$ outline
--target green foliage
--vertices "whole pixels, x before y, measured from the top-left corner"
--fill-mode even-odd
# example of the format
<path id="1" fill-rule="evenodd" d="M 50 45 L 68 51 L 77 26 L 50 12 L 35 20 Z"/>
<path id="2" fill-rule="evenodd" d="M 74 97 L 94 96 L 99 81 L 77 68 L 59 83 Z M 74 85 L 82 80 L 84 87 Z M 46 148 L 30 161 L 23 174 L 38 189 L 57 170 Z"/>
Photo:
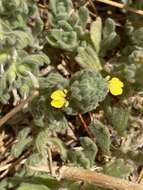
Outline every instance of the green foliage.
<path id="1" fill-rule="evenodd" d="M 47 157 L 46 153 L 45 156 L 42 156 L 39 152 L 38 154 L 35 150 L 35 153 L 31 154 L 26 161 L 25 166 L 25 168 L 27 176 L 36 176 L 40 173 L 37 171 L 32 170 L 28 167 L 32 166 L 39 167 L 37 166 L 47 165 Z"/>
<path id="2" fill-rule="evenodd" d="M 60 155 L 63 160 L 66 160 L 67 156 L 67 152 L 62 141 L 60 139 L 56 138 L 50 138 L 48 134 L 48 131 L 41 131 L 38 135 L 35 142 L 37 150 L 40 154 L 45 154 L 46 151 L 48 146 L 50 147 L 54 145 L 55 146 L 58 148 Z"/>
<path id="3" fill-rule="evenodd" d="M 108 117 L 110 117 L 110 120 L 112 124 L 114 129 L 118 132 L 118 134 L 122 136 L 123 135 L 126 133 L 126 129 L 128 126 L 129 117 L 130 113 L 130 110 L 126 108 L 114 106 L 112 108 L 111 106 L 107 108 L 107 112 L 106 112 Z"/>
<path id="4" fill-rule="evenodd" d="M 18 28 L 22 30 L 26 30 L 28 29 L 27 24 L 27 20 L 28 22 L 29 16 L 37 15 L 36 16 L 35 21 L 40 20 L 41 20 L 40 15 L 39 17 L 38 7 L 36 6 L 36 2 L 33 0 L 27 1 L 29 0 L 23 0 L 25 1 L 19 0 L 11 0 L 7 2 L 5 0 L 1 0 L 0 13 L 2 19 L 7 23 L 10 25 L 11 25 L 12 29 L 16 29 Z M 39 24 L 41 25 L 40 21 Z M 37 25 L 36 27 L 38 27 Z"/>
<path id="5" fill-rule="evenodd" d="M 120 40 L 119 36 L 116 32 L 115 30 L 116 28 L 115 26 L 116 24 L 114 20 L 110 18 L 109 18 L 107 19 L 106 19 L 104 28 L 103 29 L 103 38 L 101 44 L 101 53 L 100 51 L 101 56 L 105 56 L 107 52 L 108 51 L 114 49 L 118 44 Z"/>
<path id="6" fill-rule="evenodd" d="M 47 91 L 47 92 L 60 88 L 58 89 L 63 88 L 68 88 L 69 82 L 66 78 L 64 78 L 60 73 L 54 72 L 50 72 L 48 76 L 44 78 L 40 78 L 40 86 L 42 90 L 43 88 L 44 92 Z"/>
<path id="7" fill-rule="evenodd" d="M 94 164 L 95 158 L 98 151 L 98 149 L 96 145 L 90 138 L 86 137 L 81 137 L 80 140 L 81 144 L 83 148 L 83 151 L 85 155 L 90 161 L 90 165 L 93 166 Z"/>
<path id="8" fill-rule="evenodd" d="M 89 127 L 91 131 L 94 135 L 96 138 L 96 142 L 97 140 L 98 145 L 102 151 L 104 153 L 102 154 L 110 155 L 110 144 L 111 146 L 110 134 L 109 129 L 99 121 L 96 119 L 94 119 L 94 121 L 90 123 Z"/>
<path id="9" fill-rule="evenodd" d="M 82 190 L 84 189 L 85 190 L 92 190 L 90 189 L 97 190 L 110 190 L 106 188 L 107 189 L 99 187 L 97 187 L 97 186 L 92 184 L 84 183 L 82 187 Z"/>
<path id="10" fill-rule="evenodd" d="M 79 64 L 81 67 L 89 69 L 94 70 L 97 72 L 100 72 L 98 71 L 102 70 L 102 66 L 100 62 L 99 54 L 101 42 L 102 32 L 102 22 L 100 17 L 98 17 L 95 21 L 91 23 L 89 34 L 88 35 L 90 36 L 87 36 L 88 41 L 87 45 L 85 42 L 81 44 L 83 45 L 77 48 L 77 54 L 75 58 L 75 59 Z"/>
<path id="11" fill-rule="evenodd" d="M 100 60 L 96 52 L 92 47 L 92 46 L 87 45 L 89 46 L 85 47 L 80 47 L 77 49 L 78 53 L 76 57 L 75 58 L 75 59 L 79 64 L 81 67 L 93 70 L 95 70 L 95 72 L 100 72 L 98 71 L 102 70 L 102 66 L 101 65 Z"/>
<path id="12" fill-rule="evenodd" d="M 0 102 L 4 103 L 8 103 L 9 98 L 9 92 L 13 93 L 13 89 L 15 89 L 14 104 L 21 98 L 26 98 L 34 88 L 39 88 L 38 79 L 39 71 L 40 67 L 45 64 L 49 64 L 49 58 L 45 54 L 40 52 L 34 53 L 30 53 L 26 52 L 24 48 L 30 47 L 35 49 L 35 43 L 38 33 L 33 35 L 32 30 L 27 24 L 30 16 L 35 15 L 35 22 L 40 19 L 38 9 L 35 2 L 31 0 L 31 1 L 12 0 L 8 2 L 1 0 L 1 9 L 0 13 L 1 17 L 0 22 L 0 55 L 1 79 L 0 83 L 1 89 L 0 98 Z M 39 45 L 37 43 L 37 48 Z M 19 95 L 20 92 L 20 97 Z"/>
<path id="13" fill-rule="evenodd" d="M 102 22 L 100 17 L 99 17 L 95 20 L 97 21 L 93 21 L 91 24 L 90 31 L 90 37 L 93 44 L 98 54 L 100 50 L 101 41 L 102 37 Z"/>
<path id="14" fill-rule="evenodd" d="M 16 189 L 19 190 L 29 190 L 29 188 L 32 190 L 51 190 L 49 188 L 43 185 L 35 184 L 37 185 L 27 183 L 23 183 L 20 185 L 21 186 Z"/>
<path id="15" fill-rule="evenodd" d="M 30 110 L 33 116 L 34 120 L 35 127 L 36 126 L 46 128 L 44 127 L 48 128 L 53 134 L 55 132 L 64 133 L 68 126 L 68 123 L 66 118 L 63 112 L 60 111 L 62 110 L 57 110 L 53 108 L 50 104 L 50 94 L 48 93 L 47 92 L 45 96 L 35 97 L 32 101 L 30 106 Z M 55 85 L 53 84 L 48 84 L 51 85 Z M 48 90 L 48 85 L 47 88 Z M 44 86 L 44 83 L 43 84 Z"/>
<path id="16" fill-rule="evenodd" d="M 140 28 L 139 28 L 135 30 L 134 31 L 132 34 L 131 39 L 134 44 L 142 47 L 143 45 L 143 36 L 142 35 L 143 31 L 143 27 L 142 27 Z"/>
<path id="17" fill-rule="evenodd" d="M 86 168 L 90 168 L 90 161 L 85 155 L 83 151 L 79 150 L 70 150 L 68 153 L 68 158 L 70 161 L 70 162 L 74 164 L 74 166 Z"/>
<path id="18" fill-rule="evenodd" d="M 139 64 L 143 64 L 143 48 L 139 48 L 135 49 L 129 56 L 129 59 L 131 63 Z"/>
<path id="19" fill-rule="evenodd" d="M 32 140 L 33 139 L 29 136 L 30 130 L 30 128 L 25 128 L 23 129 L 19 132 L 17 136 L 17 140 L 16 144 L 13 145 L 11 151 L 12 155 L 17 158 L 18 157 L 19 157 L 24 150 L 31 144 Z"/>
<path id="20" fill-rule="evenodd" d="M 71 162 L 76 166 L 81 166 L 85 168 L 89 168 L 93 166 L 94 166 L 95 159 L 98 149 L 95 143 L 88 137 L 81 137 L 80 139 L 81 147 L 76 148 L 78 149 L 73 150 L 69 150 L 68 153 L 68 157 L 70 161 Z"/>
<path id="21" fill-rule="evenodd" d="M 88 11 L 85 7 L 81 7 L 78 11 L 76 11 L 73 9 L 73 5 L 71 0 L 64 0 L 63 2 L 59 0 L 51 0 L 49 5 L 50 9 L 49 16 L 49 21 L 51 28 L 48 30 L 46 40 L 47 38 L 47 42 L 53 46 L 56 47 L 69 51 L 74 51 L 74 50 L 79 44 L 83 35 L 84 35 L 85 31 L 85 27 L 89 18 Z"/>
<path id="22" fill-rule="evenodd" d="M 117 159 L 113 161 L 112 161 L 106 165 L 105 164 L 104 170 L 103 168 L 105 174 L 107 174 L 111 176 L 125 178 L 123 177 L 128 177 L 131 172 L 132 172 L 133 168 L 134 167 L 130 164 L 123 162 L 125 161 L 121 159 Z"/>
<path id="23" fill-rule="evenodd" d="M 86 4 L 86 1 L 58 0 L 41 1 L 33 0 L 0 0 L 0 116 L 6 115 L 11 109 L 29 96 L 36 90 L 39 94 L 20 111 L 26 112 L 22 116 L 22 120 L 18 113 L 6 123 L 4 130 L 0 138 L 1 142 L 0 152 L 2 152 L 1 161 L 6 165 L 14 162 L 14 167 L 5 171 L 1 171 L 1 176 L 6 176 L 0 183 L 0 189 L 5 190 L 15 189 L 20 190 L 25 190 L 29 189 L 38 190 L 59 190 L 63 188 L 73 190 L 79 189 L 82 190 L 107 190 L 84 182 L 79 182 L 64 180 L 58 181 L 55 177 L 59 168 L 64 165 L 71 165 L 95 170 L 95 165 L 103 173 L 113 176 L 131 179 L 130 175 L 137 173 L 137 178 L 143 162 L 142 141 L 143 135 L 142 131 L 143 101 L 143 28 L 142 17 L 137 14 L 130 13 L 123 8 L 116 16 L 117 8 L 112 7 L 112 18 L 107 18 L 108 6 L 101 7 L 97 5 L 97 10 L 99 17 L 94 18 L 92 7 Z M 123 92 L 120 96 L 113 96 L 109 91 L 109 79 L 113 77 L 119 78 L 124 83 Z M 143 4 L 141 0 L 135 1 L 122 0 L 123 3 L 141 9 L 143 8 Z M 64 102 L 64 105 L 59 108 L 54 107 L 51 102 L 54 100 Z M 48 175 L 40 171 L 33 170 L 30 166 L 41 168 L 45 168 L 49 171 Z M 81 124 L 88 127 L 91 134 L 90 136 Z M 8 136 L 14 141 L 10 148 Z M 19 160 L 23 159 L 24 153 L 24 162 L 19 166 Z M 79 114 L 83 114 L 81 121 L 79 125 Z M 59 91 L 53 99 L 52 97 L 53 93 Z M 51 165 L 54 172 L 49 170 Z M 14 159 L 9 161 L 10 158 Z"/>
<path id="24" fill-rule="evenodd" d="M 44 124 L 44 120 L 45 108 L 46 110 L 45 105 L 45 98 L 41 96 L 39 99 L 39 97 L 35 97 L 30 104 L 30 109 L 31 113 L 33 116 L 35 125 L 41 127 L 42 127 L 46 124 Z"/>
<path id="25" fill-rule="evenodd" d="M 17 180 L 16 176 L 12 181 L 13 182 L 18 180 L 21 181 L 22 182 L 17 189 L 19 190 L 20 189 L 26 188 L 27 190 L 28 186 L 32 189 L 33 188 L 37 190 L 38 187 L 38 190 L 48 190 L 46 189 L 52 190 L 56 190 L 54 189 L 58 190 L 60 186 L 60 182 L 58 180 L 51 176 L 46 174 L 38 174 L 37 176 L 33 176 L 31 180 L 31 177 L 25 178 L 27 177 L 21 178 L 19 177 Z"/>
<path id="26" fill-rule="evenodd" d="M 65 109 L 66 113 L 72 115 L 74 115 L 78 113 L 85 113 L 95 109 L 98 105 L 99 102 L 103 101 L 108 91 L 107 87 L 107 83 L 105 79 L 104 80 L 100 74 L 90 70 L 81 70 L 72 76 L 70 81 L 70 85 L 69 94 L 70 92 L 69 99 L 69 107 Z"/>
<path id="27" fill-rule="evenodd" d="M 1 85 L 0 100 L 3 101 L 3 96 L 11 91 L 12 92 L 14 88 L 17 94 L 20 93 L 21 98 L 26 98 L 34 88 L 39 88 L 39 84 L 38 79 L 39 71 L 40 67 L 44 65 L 45 64 L 49 64 L 49 58 L 44 54 L 37 54 L 29 55 L 23 50 L 21 50 L 17 51 L 16 49 L 11 52 L 7 53 L 9 54 L 3 53 L 1 54 L 2 58 L 0 59 L 5 59 L 2 57 L 7 56 L 5 55 L 9 56 L 9 59 L 0 64 L 4 71 L 2 74 L 1 82 L 0 85 Z"/>

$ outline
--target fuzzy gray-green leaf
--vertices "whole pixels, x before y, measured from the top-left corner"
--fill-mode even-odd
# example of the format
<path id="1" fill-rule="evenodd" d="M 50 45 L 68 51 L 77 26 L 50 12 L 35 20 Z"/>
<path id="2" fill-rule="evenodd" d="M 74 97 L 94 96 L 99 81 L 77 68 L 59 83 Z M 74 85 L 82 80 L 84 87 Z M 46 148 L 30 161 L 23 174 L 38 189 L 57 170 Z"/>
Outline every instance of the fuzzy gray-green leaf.
<path id="1" fill-rule="evenodd" d="M 69 96 L 68 94 L 69 100 L 69 106 L 63 110 L 67 113 L 71 115 L 75 115 L 78 113 L 85 113 L 89 111 L 93 110 L 97 107 L 99 102 L 103 101 L 107 94 L 108 90 L 107 86 L 107 82 L 105 79 L 104 80 L 100 74 L 95 72 L 96 71 L 88 70 L 81 70 L 73 75 L 71 78 L 70 83 Z"/>
<path id="2" fill-rule="evenodd" d="M 128 177 L 131 172 L 132 172 L 133 168 L 133 166 L 127 163 L 125 163 L 125 161 L 121 159 L 117 159 L 113 161 L 114 162 L 109 163 L 105 166 L 103 171 L 105 174 L 117 177 L 122 177 L 120 178 Z"/>
<path id="3" fill-rule="evenodd" d="M 19 190 L 30 190 L 28 189 L 33 190 L 51 190 L 49 188 L 43 185 L 37 184 L 23 183 L 20 185 L 21 186 L 16 189 Z"/>
<path id="4" fill-rule="evenodd" d="M 94 164 L 95 159 L 98 149 L 96 145 L 90 138 L 86 137 L 81 137 L 80 140 L 81 144 L 84 149 L 83 151 L 85 155 L 90 161 L 91 166 L 95 165 Z"/>
<path id="5" fill-rule="evenodd" d="M 89 127 L 91 131 L 94 135 L 96 139 L 98 145 L 101 149 L 104 154 L 110 155 L 110 148 L 111 142 L 109 129 L 98 120 L 96 119 L 94 119 L 94 121 L 90 123 Z"/>
<path id="6" fill-rule="evenodd" d="M 102 66 L 100 62 L 100 60 L 98 56 L 96 51 L 92 48 L 93 47 L 88 45 L 87 47 L 79 47 L 78 49 L 78 53 L 76 57 L 75 58 L 76 60 L 82 68 L 91 69 L 95 70 L 96 72 L 100 72 L 98 71 L 102 70 Z"/>
<path id="7" fill-rule="evenodd" d="M 102 21 L 100 17 L 97 17 L 96 21 L 94 21 L 91 23 L 90 30 L 90 37 L 95 48 L 97 53 L 99 53 L 101 40 L 102 34 Z"/>
<path id="8" fill-rule="evenodd" d="M 28 136 L 30 132 L 30 128 L 26 128 L 22 129 L 19 133 L 17 137 L 17 140 L 16 145 L 15 143 L 12 147 L 11 153 L 12 153 L 14 157 L 19 157 L 22 152 L 29 146 L 32 141 L 32 138 L 29 136 Z"/>

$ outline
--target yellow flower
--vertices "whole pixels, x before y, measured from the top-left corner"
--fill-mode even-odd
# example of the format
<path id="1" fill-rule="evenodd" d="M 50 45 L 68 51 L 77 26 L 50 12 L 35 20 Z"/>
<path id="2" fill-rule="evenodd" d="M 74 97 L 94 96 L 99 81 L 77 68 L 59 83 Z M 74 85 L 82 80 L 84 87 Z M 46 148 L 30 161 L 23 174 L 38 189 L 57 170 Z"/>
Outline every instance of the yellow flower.
<path id="1" fill-rule="evenodd" d="M 52 93 L 51 96 L 52 101 L 51 102 L 51 106 L 57 108 L 67 107 L 69 104 L 70 103 L 66 100 L 67 92 L 69 92 L 65 89 L 63 90 L 57 90 Z"/>
<path id="2" fill-rule="evenodd" d="M 124 85 L 122 81 L 119 81 L 121 80 L 116 77 L 113 77 L 110 81 L 109 79 L 108 87 L 111 94 L 115 96 L 120 95 L 123 93 L 123 89 L 121 89 L 125 86 Z"/>

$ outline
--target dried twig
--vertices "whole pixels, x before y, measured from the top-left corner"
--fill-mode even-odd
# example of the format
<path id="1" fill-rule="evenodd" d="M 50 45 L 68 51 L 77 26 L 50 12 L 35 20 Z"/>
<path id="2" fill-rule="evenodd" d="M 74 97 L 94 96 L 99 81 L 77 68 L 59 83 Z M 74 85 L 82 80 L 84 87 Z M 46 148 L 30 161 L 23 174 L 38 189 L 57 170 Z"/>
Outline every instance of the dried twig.
<path id="1" fill-rule="evenodd" d="M 23 105 L 25 105 L 32 100 L 35 96 L 39 94 L 39 92 L 38 91 L 34 91 L 32 95 L 25 100 L 20 103 L 20 104 L 13 108 L 13 109 L 0 119 L 0 127 L 5 123 L 18 112 L 25 106 Z"/>
<path id="2" fill-rule="evenodd" d="M 12 164 L 13 163 L 11 163 L 4 165 L 0 166 L 0 172 L 7 170 Z"/>
<path id="3" fill-rule="evenodd" d="M 92 183 L 100 187 L 112 189 L 125 190 L 143 190 L 143 185 L 141 185 L 136 183 L 130 182 L 126 180 L 115 177 L 110 176 L 99 173 L 92 171 L 80 168 L 71 167 L 63 166 L 62 168 L 57 171 L 59 171 L 58 176 L 60 176 L 60 179 L 66 179 L 70 180 L 83 181 L 88 183 Z M 49 172 L 49 168 L 45 166 L 39 167 L 37 167 L 29 166 L 30 169 L 37 171 Z"/>
<path id="4" fill-rule="evenodd" d="M 109 5 L 123 9 L 125 9 L 131 12 L 138 14 L 143 15 L 143 10 L 139 10 L 128 6 L 124 4 L 120 3 L 110 0 L 96 0 L 96 1 L 104 3 Z"/>
<path id="5" fill-rule="evenodd" d="M 78 114 L 80 120 L 83 125 L 84 128 L 88 135 L 92 138 L 93 138 L 92 134 L 89 129 L 83 118 L 84 117 L 80 114 Z"/>
<path id="6" fill-rule="evenodd" d="M 111 189 L 126 190 L 143 190 L 143 186 L 135 183 L 130 182 L 126 180 L 114 177 L 113 177 L 99 173 L 83 169 L 79 168 L 69 167 L 64 166 L 61 170 L 61 178 L 65 178 L 75 180 L 81 180 L 90 183 L 95 183 L 97 186 L 104 187 Z"/>
<path id="7" fill-rule="evenodd" d="M 48 154 L 49 166 L 50 171 L 51 175 L 55 174 L 53 172 L 52 159 L 52 155 L 50 147 L 47 147 Z"/>
<path id="8" fill-rule="evenodd" d="M 97 12 L 96 8 L 92 0 L 88 0 L 90 5 L 91 5 L 93 9 L 96 16 L 98 15 Z"/>

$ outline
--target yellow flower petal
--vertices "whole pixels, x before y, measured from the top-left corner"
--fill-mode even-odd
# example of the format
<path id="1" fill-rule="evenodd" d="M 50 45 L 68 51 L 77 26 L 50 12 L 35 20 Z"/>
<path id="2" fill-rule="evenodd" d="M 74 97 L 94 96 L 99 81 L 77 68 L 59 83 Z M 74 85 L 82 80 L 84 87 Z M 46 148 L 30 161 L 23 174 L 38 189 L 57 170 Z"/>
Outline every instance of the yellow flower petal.
<path id="1" fill-rule="evenodd" d="M 112 84 L 122 87 L 124 86 L 123 82 L 119 79 L 117 77 L 113 77 L 109 82 L 109 85 Z"/>
<path id="2" fill-rule="evenodd" d="M 51 102 L 51 106 L 57 108 L 62 108 L 65 104 L 66 100 L 64 98 L 62 99 L 63 98 L 56 100 L 52 100 Z"/>
<path id="3" fill-rule="evenodd" d="M 116 77 L 113 77 L 109 82 L 108 86 L 109 90 L 111 93 L 113 95 L 118 96 L 116 95 L 121 95 L 123 93 L 123 89 L 122 89 L 124 85 L 122 81 L 119 81 L 121 80 Z"/>
<path id="4" fill-rule="evenodd" d="M 67 89 L 62 89 L 64 90 L 57 90 L 52 93 L 51 96 L 52 101 L 51 102 L 51 106 L 57 108 L 67 107 L 69 104 L 70 103 L 66 100 L 66 96 L 68 92 Z"/>
<path id="5" fill-rule="evenodd" d="M 120 95 L 123 93 L 123 89 L 121 87 L 117 87 L 115 88 L 110 88 L 110 90 L 111 94 L 115 96 Z"/>
<path id="6" fill-rule="evenodd" d="M 65 98 L 66 96 L 66 94 L 62 91 L 64 90 L 58 90 L 54 91 L 51 95 L 51 97 L 53 100 L 57 100 L 61 98 Z"/>

